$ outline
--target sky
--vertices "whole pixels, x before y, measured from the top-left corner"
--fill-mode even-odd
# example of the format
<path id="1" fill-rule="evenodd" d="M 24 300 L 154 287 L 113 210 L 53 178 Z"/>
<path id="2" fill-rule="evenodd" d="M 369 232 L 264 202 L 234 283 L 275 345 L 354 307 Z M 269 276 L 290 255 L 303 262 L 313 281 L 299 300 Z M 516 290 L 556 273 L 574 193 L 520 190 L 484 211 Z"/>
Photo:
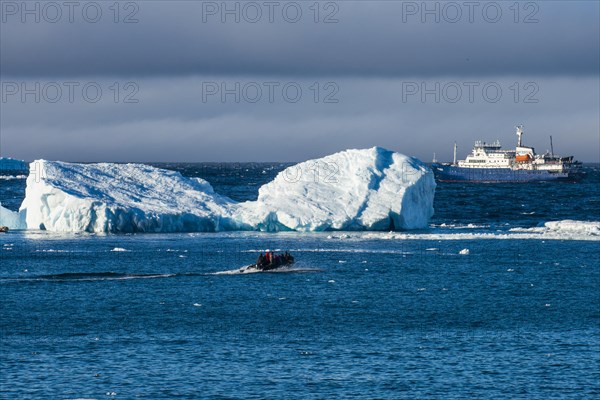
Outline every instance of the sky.
<path id="1" fill-rule="evenodd" d="M 0 155 L 29 160 L 42 158 L 72 161 L 302 161 L 346 149 L 381 146 L 431 162 L 434 152 L 439 161 L 451 161 L 454 141 L 461 159 L 470 151 L 474 140 L 500 140 L 507 149 L 516 145 L 515 125 L 525 125 L 524 142 L 542 152 L 549 148 L 549 136 L 553 137 L 555 152 L 587 162 L 600 162 L 600 7 L 597 1 L 504 2 L 316 1 L 217 1 L 29 2 L 0 0 Z"/>

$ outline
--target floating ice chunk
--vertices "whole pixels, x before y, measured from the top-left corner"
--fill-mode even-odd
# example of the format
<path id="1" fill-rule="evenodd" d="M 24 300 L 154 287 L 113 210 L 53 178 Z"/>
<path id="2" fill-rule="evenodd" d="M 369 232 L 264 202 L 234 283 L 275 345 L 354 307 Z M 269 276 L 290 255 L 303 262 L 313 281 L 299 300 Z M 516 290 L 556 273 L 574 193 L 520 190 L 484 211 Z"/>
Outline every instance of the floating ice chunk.
<path id="1" fill-rule="evenodd" d="M 112 249 L 111 252 L 128 252 L 130 251 L 124 248 L 116 247 Z"/>
<path id="2" fill-rule="evenodd" d="M 600 221 L 586 221 L 564 220 L 559 221 L 553 221 L 547 222 L 543 225 L 550 231 L 557 232 L 567 234 L 577 234 L 584 233 L 593 236 L 600 236 Z"/>
<path id="3" fill-rule="evenodd" d="M 466 248 L 461 250 L 460 249 L 459 254 L 464 255 L 468 255 L 470 253 L 469 249 Z"/>

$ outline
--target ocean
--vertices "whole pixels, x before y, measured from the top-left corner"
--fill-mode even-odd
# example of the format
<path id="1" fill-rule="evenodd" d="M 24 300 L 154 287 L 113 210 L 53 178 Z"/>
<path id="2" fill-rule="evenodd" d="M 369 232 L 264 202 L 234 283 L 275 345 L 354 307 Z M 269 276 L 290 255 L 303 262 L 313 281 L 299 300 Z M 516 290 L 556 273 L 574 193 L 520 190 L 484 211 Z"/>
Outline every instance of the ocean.
<path id="1" fill-rule="evenodd" d="M 11 231 L 0 236 L 0 398 L 11 399 L 263 399 L 267 398 L 318 399 L 340 398 L 381 399 L 451 398 L 571 399 L 600 398 L 600 165 L 587 165 L 583 181 L 516 184 L 438 183 L 435 198 L 435 214 L 427 230 L 404 232 L 361 232 L 277 233 L 243 232 L 112 235 Z M 156 165 L 208 180 L 218 192 L 239 201 L 256 200 L 258 189 L 289 163 L 175 164 Z M 260 252 L 266 249 L 291 252 L 298 262 L 292 268 L 268 273 L 240 274 L 238 268 L 253 263 Z M 0 203 L 16 211 L 25 195 L 25 176 L 3 170 L 0 179 Z"/>

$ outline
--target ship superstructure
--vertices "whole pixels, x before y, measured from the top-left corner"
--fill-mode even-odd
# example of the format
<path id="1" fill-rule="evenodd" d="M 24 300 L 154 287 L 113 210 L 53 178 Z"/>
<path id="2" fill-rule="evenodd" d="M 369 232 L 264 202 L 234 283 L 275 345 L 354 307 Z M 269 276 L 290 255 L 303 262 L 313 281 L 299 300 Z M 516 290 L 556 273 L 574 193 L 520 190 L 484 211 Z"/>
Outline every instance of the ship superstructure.
<path id="1" fill-rule="evenodd" d="M 493 182 L 519 182 L 562 179 L 572 179 L 580 173 L 582 164 L 573 160 L 573 156 L 565 157 L 555 155 L 552 151 L 537 155 L 533 147 L 523 146 L 523 126 L 516 126 L 517 144 L 515 150 L 503 150 L 499 141 L 488 143 L 481 141 L 476 141 L 472 151 L 464 160 L 456 161 L 456 143 L 454 149 L 454 160 L 452 164 L 443 164 L 433 163 L 433 169 L 439 181 L 470 181 Z"/>

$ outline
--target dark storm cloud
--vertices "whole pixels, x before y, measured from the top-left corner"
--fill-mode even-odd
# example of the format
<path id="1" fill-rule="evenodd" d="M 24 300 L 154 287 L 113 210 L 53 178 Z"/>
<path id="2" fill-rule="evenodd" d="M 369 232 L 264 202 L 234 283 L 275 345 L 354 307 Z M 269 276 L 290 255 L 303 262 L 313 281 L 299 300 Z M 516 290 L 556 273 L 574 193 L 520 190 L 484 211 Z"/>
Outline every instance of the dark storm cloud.
<path id="1" fill-rule="evenodd" d="M 0 0 L 0 80 L 2 84 L 0 115 L 0 154 L 28 160 L 40 158 L 80 161 L 224 161 L 305 160 L 348 148 L 363 148 L 378 145 L 430 160 L 435 151 L 439 160 L 450 160 L 454 140 L 459 144 L 459 155 L 463 158 L 475 139 L 501 139 L 507 148 L 514 146 L 514 125 L 526 124 L 526 141 L 543 153 L 548 134 L 554 137 L 556 150 L 585 161 L 599 161 L 599 2 L 356 2 L 319 2 L 318 24 L 314 22 L 314 2 L 280 2 L 272 24 L 268 15 L 253 24 L 245 14 L 237 24 L 230 14 L 222 24 L 220 15 L 203 13 L 203 7 L 262 5 L 266 2 L 173 2 L 161 1 L 119 2 L 116 16 L 114 2 L 49 2 Z M 280 10 L 287 4 L 299 4 L 304 14 L 296 24 L 285 21 Z M 87 22 L 80 11 L 88 4 L 101 6 L 102 16 L 97 23 Z M 57 18 L 48 5 L 77 4 L 73 19 L 66 12 L 55 22 L 43 20 Z M 289 100 L 284 89 L 288 83 L 302 87 L 302 101 Z M 88 99 L 87 85 L 102 88 L 98 101 Z M 263 96 L 256 102 L 245 88 L 261 87 Z M 276 82 L 275 100 L 271 101 L 266 87 Z M 206 84 L 222 89 L 207 96 Z M 450 8 L 463 7 L 458 21 Z M 465 10 L 464 3 L 476 6 L 472 16 Z M 502 16 L 494 23 L 494 7 L 499 7 Z M 35 6 L 40 7 L 40 22 L 35 22 Z M 327 16 L 338 20 L 334 23 L 322 23 Z M 336 102 L 327 102 L 326 96 L 333 93 Z M 131 16 L 137 23 L 122 23 Z M 137 102 L 125 101 L 131 93 Z M 85 17 L 94 17 L 93 7 Z"/>
<path id="2" fill-rule="evenodd" d="M 1 56 L 0 65 L 2 76 L 127 76 L 211 74 L 285 75 L 306 76 L 330 75 L 383 76 L 404 76 L 563 75 L 598 75 L 600 39 L 597 2 L 519 2 L 518 13 L 513 2 L 476 2 L 472 12 L 463 5 L 467 2 L 349 2 L 321 3 L 316 23 L 312 2 L 300 3 L 302 16 L 297 23 L 287 22 L 295 16 L 289 8 L 284 16 L 283 7 L 290 2 L 279 2 L 272 16 L 262 2 L 252 3 L 261 8 L 262 16 L 257 22 L 251 22 L 256 16 L 253 9 L 243 9 L 248 2 L 135 2 L 135 8 L 125 8 L 127 3 L 121 3 L 118 16 L 110 7 L 113 2 L 100 2 L 102 15 L 97 23 L 86 22 L 95 15 L 89 10 L 83 15 L 83 2 L 71 15 L 62 7 L 62 16 L 55 22 L 56 12 L 37 2 L 12 2 L 2 1 Z M 224 4 L 233 9 L 239 6 L 239 15 L 224 13 Z M 35 12 L 29 14 L 22 8 L 26 5 Z M 122 23 L 130 16 L 137 23 Z M 329 16 L 333 23 L 322 22 Z M 40 8 L 36 17 L 36 3 Z"/>
<path id="3" fill-rule="evenodd" d="M 435 151 L 439 160 L 451 161 L 453 143 L 458 141 L 460 157 L 465 157 L 474 140 L 501 140 L 507 149 L 515 146 L 514 125 L 526 124 L 525 142 L 542 152 L 548 147 L 548 136 L 553 135 L 556 153 L 576 156 L 578 160 L 599 162 L 598 78 L 547 78 L 534 81 L 539 88 L 531 102 L 515 101 L 511 88 L 517 82 L 529 82 L 531 77 L 507 77 L 493 81 L 505 91 L 500 101 L 486 100 L 479 89 L 472 103 L 465 94 L 457 103 L 443 95 L 438 101 L 430 94 L 424 99 L 419 95 L 402 96 L 403 86 L 414 83 L 403 79 L 342 78 L 336 81 L 340 88 L 337 103 L 315 102 L 308 88 L 314 84 L 314 79 L 296 80 L 307 92 L 299 102 L 286 102 L 279 94 L 272 104 L 265 98 L 255 103 L 244 101 L 236 102 L 230 97 L 224 102 L 217 95 L 202 101 L 201 82 L 225 79 L 212 76 L 201 77 L 157 78 L 139 80 L 138 103 L 115 103 L 110 94 L 97 103 L 60 101 L 56 103 L 20 101 L 18 96 L 11 96 L 2 106 L 1 151 L 6 155 L 29 160 L 39 158 L 82 161 L 297 161 L 318 157 L 348 148 L 366 148 L 378 145 L 429 161 Z M 113 84 L 111 79 L 97 82 L 105 88 Z M 425 83 L 431 89 L 438 80 L 434 79 Z M 260 77 L 247 77 L 248 81 L 260 81 Z M 461 82 L 450 77 L 448 82 Z M 233 88 L 234 78 L 227 85 Z"/>

